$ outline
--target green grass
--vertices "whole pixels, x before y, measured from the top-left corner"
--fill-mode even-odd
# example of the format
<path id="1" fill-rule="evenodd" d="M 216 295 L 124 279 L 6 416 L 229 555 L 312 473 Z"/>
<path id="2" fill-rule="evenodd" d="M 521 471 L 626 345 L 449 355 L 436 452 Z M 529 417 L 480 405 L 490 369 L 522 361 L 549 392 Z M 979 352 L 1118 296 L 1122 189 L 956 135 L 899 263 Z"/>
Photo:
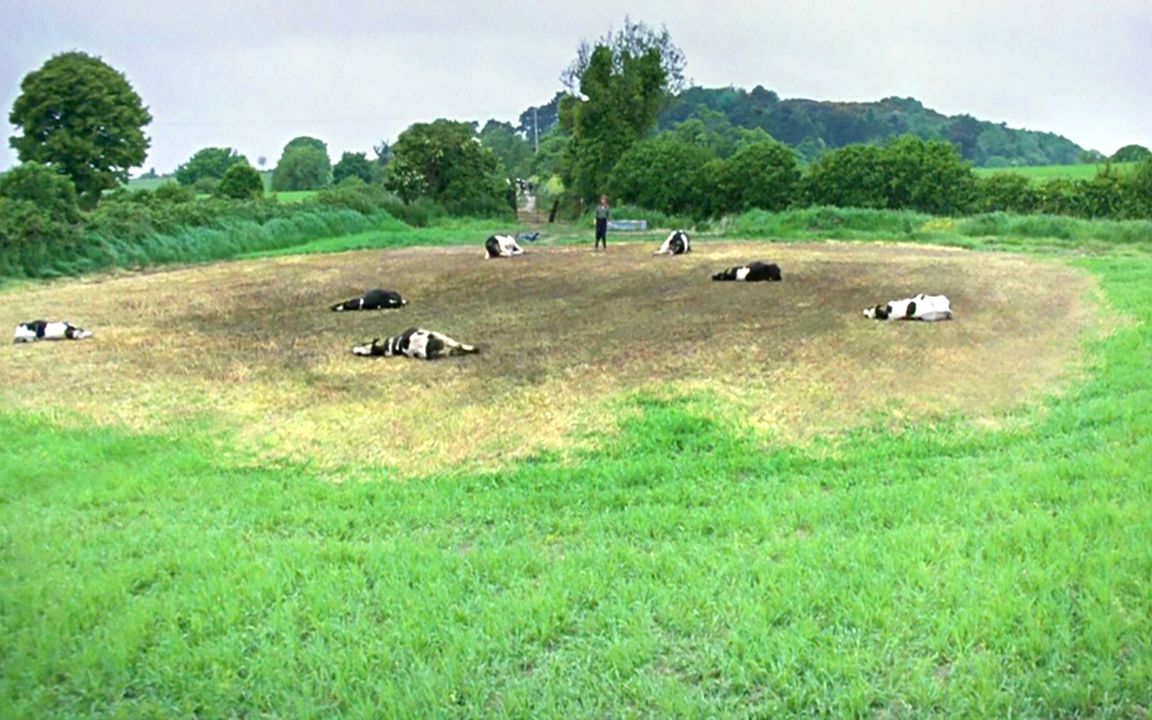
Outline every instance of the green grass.
<path id="1" fill-rule="evenodd" d="M 153 191 L 166 183 L 175 182 L 174 176 L 161 176 L 159 177 L 137 178 L 131 178 L 126 184 L 127 189 L 134 191 L 140 191 L 142 190 Z"/>
<path id="2" fill-rule="evenodd" d="M 1136 321 L 1093 348 L 1090 374 L 1066 394 L 1007 423 L 1010 430 L 980 433 L 959 422 L 889 431 L 876 427 L 808 448 L 768 450 L 706 398 L 633 398 L 595 448 L 566 465 L 545 454 L 495 473 L 435 475 L 401 484 L 366 466 L 328 477 L 299 464 L 264 467 L 219 458 L 217 428 L 193 424 L 179 437 L 135 436 L 107 429 L 67 429 L 47 419 L 0 413 L 0 701 L 10 717 L 620 717 L 1145 717 L 1152 696 L 1152 442 L 1146 410 L 1152 405 L 1152 259 L 1106 257 L 1075 261 L 1097 274 L 1109 301 Z"/>
<path id="3" fill-rule="evenodd" d="M 449 246 L 474 245 L 481 254 L 487 237 L 495 233 L 517 232 L 514 223 L 498 220 L 468 219 L 441 219 L 430 227 L 418 228 L 409 226 L 397 220 L 391 220 L 380 225 L 378 230 L 341 236 L 326 237 L 292 246 L 242 254 L 240 258 L 268 257 L 333 253 L 369 249 L 390 249 L 419 246 Z M 570 226 L 559 226 L 554 229 L 543 230 L 552 238 L 570 242 L 577 237 Z"/>
<path id="4" fill-rule="evenodd" d="M 974 168 L 975 175 L 984 177 L 996 174 L 1009 172 L 1025 176 L 1036 182 L 1041 182 L 1048 179 L 1059 178 L 1074 180 L 1090 180 L 1106 165 L 1102 164 L 1083 164 L 995 168 Z M 1124 163 L 1111 163 L 1112 168 L 1120 172 L 1127 172 L 1137 164 L 1132 162 Z"/>
<path id="5" fill-rule="evenodd" d="M 933 216 L 915 212 L 831 207 L 814 207 L 781 212 L 751 211 L 731 219 L 717 232 L 724 237 L 745 237 L 786 241 L 805 241 L 829 239 L 849 241 L 897 241 L 944 245 L 974 249 L 1046 251 L 1107 254 L 1152 252 L 1152 220 L 1091 220 L 1061 216 L 992 213 L 954 218 Z"/>
<path id="6" fill-rule="evenodd" d="M 277 198 L 280 202 L 288 204 L 299 203 L 313 198 L 317 195 L 318 191 L 281 191 L 275 192 L 269 191 L 268 196 Z"/>

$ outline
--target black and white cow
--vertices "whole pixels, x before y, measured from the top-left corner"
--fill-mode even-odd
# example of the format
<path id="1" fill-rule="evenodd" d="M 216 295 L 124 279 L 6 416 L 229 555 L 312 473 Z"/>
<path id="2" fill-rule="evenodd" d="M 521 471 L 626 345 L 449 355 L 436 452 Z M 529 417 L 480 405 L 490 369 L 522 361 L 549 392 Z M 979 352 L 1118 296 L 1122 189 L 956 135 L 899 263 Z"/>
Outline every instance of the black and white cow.
<path id="1" fill-rule="evenodd" d="M 774 263 L 766 263 L 759 261 L 755 261 L 746 265 L 735 267 L 713 274 L 712 281 L 745 281 L 749 282 L 766 281 L 782 281 L 781 271 L 778 265 Z"/>
<path id="2" fill-rule="evenodd" d="M 488 238 L 485 244 L 486 256 L 488 259 L 513 256 L 523 254 L 524 250 L 517 244 L 516 238 L 510 235 L 493 235 Z"/>
<path id="3" fill-rule="evenodd" d="M 690 240 L 688 234 L 681 230 L 676 230 L 669 235 L 654 255 L 677 255 L 687 253 L 691 251 Z"/>
<path id="4" fill-rule="evenodd" d="M 54 321 L 36 320 L 17 324 L 15 331 L 13 343 L 32 342 L 43 340 L 59 340 L 63 339 L 82 340 L 92 336 L 92 332 L 76 327 L 65 321 Z"/>
<path id="5" fill-rule="evenodd" d="M 441 333 L 420 328 L 412 327 L 400 334 L 381 340 L 377 338 L 366 344 L 352 347 L 352 353 L 362 356 L 391 356 L 402 355 L 416 359 L 433 359 L 480 352 L 477 347 L 461 343 Z"/>
<path id="6" fill-rule="evenodd" d="M 394 291 L 377 288 L 369 291 L 359 298 L 353 298 L 331 306 L 333 312 L 400 308 L 407 304 L 406 300 L 402 298 L 400 294 Z"/>
<path id="7" fill-rule="evenodd" d="M 943 295 L 932 295 L 918 294 L 911 298 L 891 301 L 883 305 L 868 308 L 863 311 L 864 316 L 870 319 L 883 320 L 906 320 L 933 321 L 950 320 L 953 316 L 948 298 Z"/>

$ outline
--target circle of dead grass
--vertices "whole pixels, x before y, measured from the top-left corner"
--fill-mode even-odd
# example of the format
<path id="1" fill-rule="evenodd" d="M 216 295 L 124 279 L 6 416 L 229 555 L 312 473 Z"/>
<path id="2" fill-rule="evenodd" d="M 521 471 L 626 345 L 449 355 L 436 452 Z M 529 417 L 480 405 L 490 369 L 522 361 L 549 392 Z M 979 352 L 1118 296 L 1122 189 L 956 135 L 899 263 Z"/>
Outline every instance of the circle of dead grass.
<path id="1" fill-rule="evenodd" d="M 436 468 L 489 465 L 543 450 L 563 450 L 613 428 L 617 398 L 645 389 L 716 396 L 736 421 L 753 425 L 779 441 L 796 442 L 886 416 L 898 422 L 960 414 L 983 422 L 1054 389 L 1074 365 L 1083 340 L 1100 323 L 1098 296 L 1092 276 L 1057 261 L 925 246 L 827 243 L 791 245 L 713 241 L 682 257 L 652 257 L 650 245 L 619 242 L 600 254 L 583 247 L 539 247 L 513 260 L 483 261 L 477 248 L 419 248 L 254 260 L 25 286 L 5 294 L 2 313 L 9 325 L 36 317 L 70 320 L 95 331 L 94 341 L 12 347 L 2 375 L 5 404 L 146 430 L 177 429 L 194 418 L 222 424 L 245 450 L 332 466 L 359 464 L 393 466 L 401 474 L 420 474 Z M 351 356 L 350 345 L 395 333 L 416 324 L 483 347 L 481 355 L 430 362 Z M 957 317 L 948 323 L 881 323 L 864 320 L 861 308 L 918 292 L 947 294 Z M 411 303 L 400 311 L 333 314 L 327 306 L 377 286 L 400 290 Z M 783 283 L 712 283 L 711 272 L 756 259 L 778 262 L 785 272 Z"/>

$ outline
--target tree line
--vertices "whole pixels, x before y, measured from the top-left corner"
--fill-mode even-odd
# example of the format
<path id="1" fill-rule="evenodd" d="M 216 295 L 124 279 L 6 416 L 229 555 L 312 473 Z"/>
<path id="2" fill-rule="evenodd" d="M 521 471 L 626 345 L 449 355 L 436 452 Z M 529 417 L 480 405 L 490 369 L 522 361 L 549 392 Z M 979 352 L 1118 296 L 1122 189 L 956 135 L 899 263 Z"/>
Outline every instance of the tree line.
<path id="1" fill-rule="evenodd" d="M 1130 145 L 1116 155 L 1137 162 L 1133 171 L 1120 173 L 1107 164 L 1090 180 L 1052 180 L 1038 185 L 1012 172 L 979 179 L 973 172 L 958 125 L 972 126 L 963 115 L 941 139 L 906 133 L 880 143 L 854 143 L 822 150 L 814 160 L 765 129 L 796 139 L 773 120 L 749 124 L 733 113 L 733 107 L 755 118 L 758 104 L 786 114 L 795 112 L 763 88 L 714 94 L 684 87 L 685 58 L 666 32 L 626 18 L 623 28 L 581 45 L 560 78 L 565 88 L 547 107 L 531 109 L 532 132 L 502 122 L 473 123 L 441 119 L 413 125 L 368 153 L 347 152 L 333 165 L 324 141 L 303 135 L 285 145 L 269 179 L 272 191 L 336 188 L 324 198 L 372 212 L 381 208 L 415 222 L 440 213 L 508 218 L 516 208 L 516 178 L 529 177 L 574 218 L 600 193 L 608 193 L 615 202 L 701 220 L 755 209 L 772 210 L 820 205 L 911 210 L 937 214 L 988 212 L 1045 213 L 1117 219 L 1152 217 L 1152 152 Z M 176 184 L 127 204 L 120 189 L 130 168 L 142 166 L 149 143 L 144 131 L 152 116 L 123 74 L 94 57 L 76 51 L 56 55 L 26 77 L 8 119 L 20 132 L 9 140 L 23 162 L 0 177 L 0 249 L 51 244 L 80 236 L 77 225 L 116 227 L 116 213 L 139 216 L 147 206 L 156 217 L 131 227 L 202 222 L 208 209 L 228 215 L 227 202 L 251 203 L 265 196 L 265 181 L 244 155 L 231 148 L 202 148 L 175 170 Z M 925 115 L 916 101 L 890 99 L 887 103 L 911 118 Z M 676 118 L 693 98 L 697 109 L 671 125 L 661 119 Z M 194 211 L 188 203 L 199 194 L 216 199 Z M 116 201 L 111 211 L 96 212 L 109 197 Z"/>

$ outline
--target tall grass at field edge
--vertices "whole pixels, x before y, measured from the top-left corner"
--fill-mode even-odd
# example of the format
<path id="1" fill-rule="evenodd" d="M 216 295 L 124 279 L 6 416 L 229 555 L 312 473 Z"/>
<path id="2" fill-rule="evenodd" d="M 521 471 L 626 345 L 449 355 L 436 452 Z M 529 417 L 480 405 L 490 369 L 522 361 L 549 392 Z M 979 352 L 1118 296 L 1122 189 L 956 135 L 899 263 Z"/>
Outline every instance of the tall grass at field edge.
<path id="1" fill-rule="evenodd" d="M 113 268 L 134 268 L 176 263 L 198 263 L 234 258 L 244 254 L 295 246 L 315 240 L 346 236 L 373 230 L 396 230 L 408 227 L 385 212 L 367 216 L 349 209 L 319 207 L 262 222 L 232 218 L 222 219 L 208 226 L 185 228 L 173 233 L 154 233 L 142 239 L 126 239 L 89 231 L 74 245 L 50 249 L 41 247 L 11 249 L 0 254 L 0 277 L 17 278 L 42 278 L 81 274 Z"/>
<path id="2" fill-rule="evenodd" d="M 955 218 L 935 216 L 906 211 L 817 207 L 778 212 L 752 211 L 730 219 L 719 228 L 721 236 L 800 241 L 827 239 L 867 241 L 907 241 L 990 249 L 1005 248 L 1038 251 L 1055 248 L 1099 252 L 1118 250 L 1152 252 L 1152 220 L 1087 220 L 1062 216 L 992 213 Z"/>

